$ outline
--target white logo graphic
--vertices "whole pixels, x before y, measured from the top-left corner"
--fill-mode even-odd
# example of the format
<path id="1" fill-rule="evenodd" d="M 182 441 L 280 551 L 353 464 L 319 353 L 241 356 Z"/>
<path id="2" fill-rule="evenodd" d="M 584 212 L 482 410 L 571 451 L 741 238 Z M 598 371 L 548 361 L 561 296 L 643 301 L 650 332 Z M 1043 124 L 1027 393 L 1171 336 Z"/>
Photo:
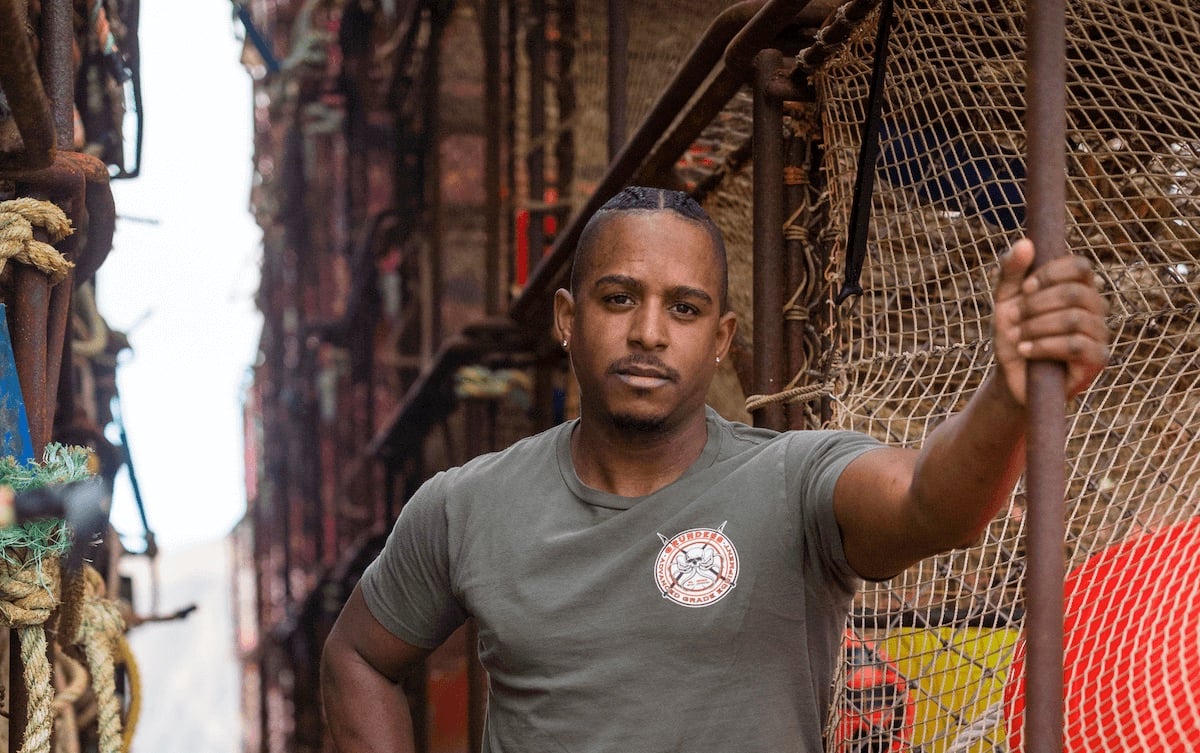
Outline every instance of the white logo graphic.
<path id="1" fill-rule="evenodd" d="M 727 521 L 717 529 L 697 528 L 682 532 L 670 539 L 658 533 L 663 546 L 656 560 L 654 573 L 657 585 L 663 597 L 687 607 L 705 607 L 717 602 L 735 587 L 739 569 L 738 554 L 732 542 L 722 533 Z"/>

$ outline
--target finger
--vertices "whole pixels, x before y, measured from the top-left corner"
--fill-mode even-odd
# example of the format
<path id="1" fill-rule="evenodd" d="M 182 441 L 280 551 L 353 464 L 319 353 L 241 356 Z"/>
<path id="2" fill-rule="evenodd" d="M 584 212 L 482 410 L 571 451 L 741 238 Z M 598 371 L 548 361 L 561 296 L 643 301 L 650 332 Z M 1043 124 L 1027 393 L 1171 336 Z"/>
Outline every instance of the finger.
<path id="1" fill-rule="evenodd" d="M 1086 333 L 1073 333 L 1022 341 L 1018 346 L 1019 353 L 1028 360 L 1041 361 L 1053 361 L 1066 363 L 1089 370 L 1102 368 L 1108 362 L 1108 339 L 1099 339 Z"/>
<path id="2" fill-rule="evenodd" d="M 1056 311 L 1043 315 L 1025 319 L 1021 322 L 1018 337 L 1022 343 L 1035 341 L 1047 338 L 1076 335 L 1082 335 L 1107 345 L 1111 338 L 1111 334 L 1103 317 L 1092 311 L 1080 308 L 1071 308 Z"/>
<path id="3" fill-rule="evenodd" d="M 1096 277 L 1090 262 L 1083 257 L 1072 255 L 1066 255 L 1043 264 L 1035 270 L 1023 281 L 1022 290 L 1028 295 L 1060 284 L 1076 282 L 1095 288 L 1096 284 Z"/>
<path id="4" fill-rule="evenodd" d="M 1000 259 L 999 273 L 994 286 L 994 300 L 1006 300 L 1019 294 L 1021 290 L 1021 285 L 1033 261 L 1034 253 L 1032 242 L 1027 239 L 1021 239 L 1015 243 Z"/>
<path id="5" fill-rule="evenodd" d="M 1069 310 L 1078 310 L 1077 316 L 1093 316 L 1103 319 L 1108 313 L 1109 305 L 1107 300 L 1094 288 L 1083 282 L 1060 283 L 1032 294 L 1027 294 L 1021 299 L 1020 312 L 1023 321 Z"/>

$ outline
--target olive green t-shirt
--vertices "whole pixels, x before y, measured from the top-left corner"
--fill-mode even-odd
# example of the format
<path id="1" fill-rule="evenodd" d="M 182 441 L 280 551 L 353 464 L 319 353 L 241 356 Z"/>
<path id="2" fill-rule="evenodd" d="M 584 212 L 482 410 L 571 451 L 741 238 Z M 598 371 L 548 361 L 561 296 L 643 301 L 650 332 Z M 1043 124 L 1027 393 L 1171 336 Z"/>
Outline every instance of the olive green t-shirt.
<path id="1" fill-rule="evenodd" d="M 643 498 L 625 498 L 584 487 L 575 472 L 570 451 L 572 421 L 433 477 L 407 502 L 379 558 L 365 572 L 360 585 L 370 612 L 393 634 L 416 647 L 435 648 L 470 615 L 477 621 L 480 658 L 490 677 L 484 749 L 490 753 L 712 751 L 744 753 L 819 752 L 838 648 L 857 578 L 845 559 L 831 503 L 838 474 L 859 454 L 880 446 L 874 439 L 849 432 L 772 432 L 729 422 L 708 410 L 708 441 L 699 459 L 675 482 Z"/>

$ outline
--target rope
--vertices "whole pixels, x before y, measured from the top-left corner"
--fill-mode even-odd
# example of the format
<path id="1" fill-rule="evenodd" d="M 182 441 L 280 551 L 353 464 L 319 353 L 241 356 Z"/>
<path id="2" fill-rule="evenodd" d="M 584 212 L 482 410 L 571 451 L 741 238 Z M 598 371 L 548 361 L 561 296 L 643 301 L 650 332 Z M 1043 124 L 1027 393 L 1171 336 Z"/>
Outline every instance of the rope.
<path id="1" fill-rule="evenodd" d="M 74 232 L 70 221 L 62 210 L 52 203 L 26 197 L 0 202 L 0 272 L 10 259 L 35 267 L 48 275 L 53 283 L 61 282 L 74 265 L 50 244 L 34 239 L 34 226 L 45 228 L 52 244 L 61 240 Z"/>
<path id="2" fill-rule="evenodd" d="M 22 557 L 13 549 L 8 549 L 0 559 L 0 622 L 18 632 L 24 682 L 28 700 L 25 735 L 18 753 L 49 753 L 54 714 L 52 705 L 51 674 L 44 624 L 58 603 L 59 558 L 50 555 L 38 556 L 28 551 Z"/>
<path id="3" fill-rule="evenodd" d="M 124 623 L 116 603 L 104 598 L 105 588 L 102 576 L 92 567 L 84 566 L 84 597 L 81 604 L 81 621 L 75 643 L 83 646 L 97 702 L 97 719 L 99 742 L 99 753 L 121 753 L 125 745 L 121 730 L 120 707 L 115 686 L 115 656 L 122 654 Z"/>
<path id="4" fill-rule="evenodd" d="M 64 573 L 61 582 L 61 599 L 57 615 L 57 635 L 66 637 L 75 636 L 78 632 L 81 619 L 81 606 L 84 593 L 84 578 L 82 572 L 77 571 Z"/>
<path id="5" fill-rule="evenodd" d="M 832 383 L 819 384 L 793 388 L 776 393 L 765 395 L 752 395 L 747 397 L 745 405 L 747 412 L 753 412 L 769 405 L 780 403 L 787 403 L 806 402 L 826 396 L 832 396 L 834 387 Z"/>
<path id="6" fill-rule="evenodd" d="M 74 329 L 76 337 L 72 339 L 72 348 L 74 353 L 84 358 L 91 359 L 105 352 L 109 342 L 109 328 L 97 308 L 94 286 L 89 280 L 75 290 L 74 307 L 75 320 Z"/>
<path id="7" fill-rule="evenodd" d="M 126 639 L 122 635 L 119 644 L 121 664 L 125 666 L 130 688 L 130 701 L 126 716 L 122 749 L 123 753 L 129 752 L 140 714 L 141 696 L 141 683 L 140 672 L 134 656 Z"/>
<path id="8" fill-rule="evenodd" d="M 56 753 L 80 753 L 78 731 L 79 725 L 75 705 L 87 690 L 88 684 L 88 675 L 86 669 L 77 661 L 56 645 L 54 664 L 55 668 L 54 680 L 57 691 L 53 703 L 53 707 L 57 718 L 56 729 Z"/>

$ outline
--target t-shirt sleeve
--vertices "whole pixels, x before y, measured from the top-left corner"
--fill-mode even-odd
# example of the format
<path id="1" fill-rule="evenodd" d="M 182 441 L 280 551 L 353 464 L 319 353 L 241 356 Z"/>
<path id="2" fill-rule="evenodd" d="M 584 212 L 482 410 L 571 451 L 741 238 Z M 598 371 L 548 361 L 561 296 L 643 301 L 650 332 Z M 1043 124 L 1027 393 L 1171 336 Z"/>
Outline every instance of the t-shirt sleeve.
<path id="1" fill-rule="evenodd" d="M 468 617 L 452 588 L 450 544 L 442 483 L 445 474 L 439 474 L 422 486 L 404 507 L 380 554 L 364 571 L 360 585 L 368 609 L 382 625 L 399 638 L 417 647 L 429 649 L 437 647 Z"/>
<path id="2" fill-rule="evenodd" d="M 806 559 L 829 574 L 845 592 L 852 592 L 857 588 L 860 578 L 847 561 L 833 505 L 834 488 L 840 475 L 851 462 L 864 453 L 885 446 L 869 435 L 843 431 L 796 432 L 788 459 L 788 482 L 793 498 L 799 500 L 803 541 Z"/>

